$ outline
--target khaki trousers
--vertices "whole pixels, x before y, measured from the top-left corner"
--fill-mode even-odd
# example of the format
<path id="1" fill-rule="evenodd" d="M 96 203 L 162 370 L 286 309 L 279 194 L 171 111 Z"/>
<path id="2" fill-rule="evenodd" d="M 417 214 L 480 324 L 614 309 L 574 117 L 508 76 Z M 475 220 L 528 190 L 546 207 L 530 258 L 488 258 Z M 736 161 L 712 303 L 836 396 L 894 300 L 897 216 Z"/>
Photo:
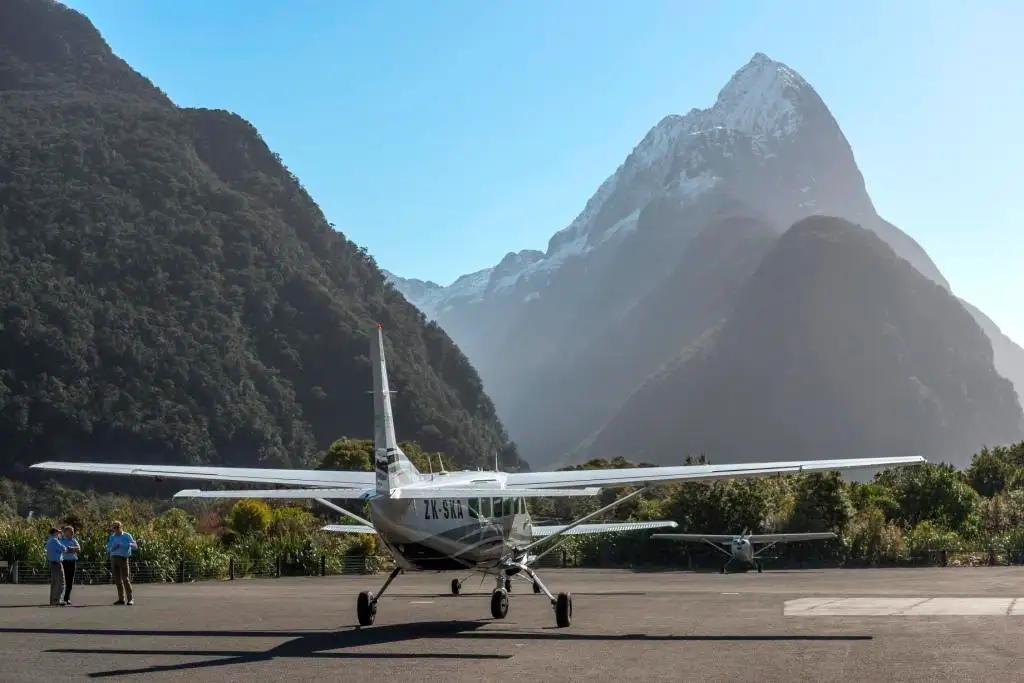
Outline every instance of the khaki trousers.
<path id="1" fill-rule="evenodd" d="M 130 571 L 127 557 L 117 556 L 110 556 L 113 579 L 114 583 L 117 589 L 118 599 L 120 601 L 133 599 L 133 592 L 130 580 Z"/>
<path id="2" fill-rule="evenodd" d="M 50 584 L 50 588 L 49 605 L 55 605 L 60 604 L 63 598 L 65 587 L 65 577 L 62 562 L 54 562 L 49 562 Z"/>

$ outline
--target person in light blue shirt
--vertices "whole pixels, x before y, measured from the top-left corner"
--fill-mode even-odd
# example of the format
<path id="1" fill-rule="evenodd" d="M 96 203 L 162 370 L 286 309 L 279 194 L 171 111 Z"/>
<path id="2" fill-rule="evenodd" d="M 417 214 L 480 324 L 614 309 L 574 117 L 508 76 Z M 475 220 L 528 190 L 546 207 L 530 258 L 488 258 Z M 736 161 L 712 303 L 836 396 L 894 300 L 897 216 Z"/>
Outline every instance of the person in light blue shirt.
<path id="1" fill-rule="evenodd" d="M 118 594 L 118 599 L 114 604 L 122 604 L 133 605 L 133 589 L 130 581 L 129 560 L 133 550 L 138 550 L 138 545 L 130 534 L 123 530 L 121 522 L 115 520 L 111 525 L 110 530 L 111 534 L 107 541 L 107 551 L 110 557 L 112 574 Z"/>
<path id="2" fill-rule="evenodd" d="M 65 580 L 62 562 L 65 548 L 62 542 L 60 531 L 55 527 L 50 529 L 45 548 L 50 574 L 50 588 L 49 605 L 54 606 L 60 606 L 64 604 L 62 599 L 65 588 Z"/>
<path id="3" fill-rule="evenodd" d="M 75 529 L 69 525 L 64 527 L 62 534 L 62 543 L 65 549 L 62 562 L 65 580 L 64 605 L 71 605 L 70 596 L 73 587 L 78 555 L 81 550 L 80 542 L 75 536 Z"/>

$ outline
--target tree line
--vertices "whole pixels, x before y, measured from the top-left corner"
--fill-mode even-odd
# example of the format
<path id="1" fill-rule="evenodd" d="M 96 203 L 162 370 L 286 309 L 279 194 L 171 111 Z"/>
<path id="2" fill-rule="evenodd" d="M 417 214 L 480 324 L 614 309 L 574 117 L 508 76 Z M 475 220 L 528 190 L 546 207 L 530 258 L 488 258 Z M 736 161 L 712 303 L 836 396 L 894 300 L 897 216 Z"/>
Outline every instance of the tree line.
<path id="1" fill-rule="evenodd" d="M 1024 441 L 1012 445 L 981 449 L 965 470 L 934 463 L 882 470 L 867 482 L 846 481 L 836 472 L 672 484 L 638 496 L 613 511 L 608 520 L 675 520 L 680 531 L 713 533 L 834 531 L 839 537 L 835 542 L 803 544 L 795 552 L 804 559 L 854 564 L 900 564 L 932 551 L 1012 554 L 1024 551 Z M 386 555 L 370 535 L 321 533 L 321 525 L 337 520 L 336 514 L 313 503 L 293 504 L 246 499 L 236 501 L 191 501 L 174 507 L 166 500 L 150 500 L 73 490 L 52 482 L 38 489 L 4 479 L 0 483 L 0 558 L 42 563 L 45 532 L 52 525 L 70 523 L 80 530 L 83 562 L 105 562 L 104 545 L 108 520 L 119 518 L 140 542 L 140 560 L 169 574 L 183 561 L 202 575 L 223 575 L 232 559 L 248 565 L 286 562 L 294 572 L 314 574 L 324 561 L 331 573 L 348 557 Z M 571 563 L 621 565 L 682 565 L 693 550 L 683 544 L 651 542 L 647 531 L 571 538 L 560 553 Z M 528 506 L 536 524 L 567 522 L 624 494 L 628 490 L 606 490 L 594 498 L 530 500 Z M 325 469 L 371 470 L 373 441 L 342 439 L 333 443 L 318 465 Z M 402 447 L 420 471 L 454 470 L 454 462 L 442 453 L 424 453 L 416 443 L 405 442 Z M 566 469 L 619 468 L 651 465 L 620 458 L 592 461 Z M 357 514 L 368 515 L 364 502 L 344 502 Z M 708 461 L 704 456 L 686 458 L 689 465 Z"/>

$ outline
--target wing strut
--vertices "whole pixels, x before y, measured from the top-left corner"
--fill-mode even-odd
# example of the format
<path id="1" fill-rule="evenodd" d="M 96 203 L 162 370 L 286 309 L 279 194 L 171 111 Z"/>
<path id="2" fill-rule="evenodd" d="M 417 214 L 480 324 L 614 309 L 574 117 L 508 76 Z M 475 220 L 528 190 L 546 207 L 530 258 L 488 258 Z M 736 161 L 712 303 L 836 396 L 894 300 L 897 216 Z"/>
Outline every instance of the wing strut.
<path id="1" fill-rule="evenodd" d="M 375 526 L 369 521 L 345 509 L 322 498 L 317 498 L 316 501 L 322 504 L 371 528 L 376 531 Z"/>
<path id="2" fill-rule="evenodd" d="M 643 487 L 632 492 L 595 511 L 580 518 L 561 529 L 557 532 L 531 543 L 521 550 L 525 561 L 530 550 L 538 545 L 561 536 L 565 535 L 568 531 L 601 514 L 617 507 L 636 496 L 646 491 L 648 487 Z M 532 558 L 531 564 L 536 564 L 537 561 L 560 546 L 565 541 L 564 540 L 556 543 L 550 548 Z M 548 597 L 554 599 L 550 595 Z"/>

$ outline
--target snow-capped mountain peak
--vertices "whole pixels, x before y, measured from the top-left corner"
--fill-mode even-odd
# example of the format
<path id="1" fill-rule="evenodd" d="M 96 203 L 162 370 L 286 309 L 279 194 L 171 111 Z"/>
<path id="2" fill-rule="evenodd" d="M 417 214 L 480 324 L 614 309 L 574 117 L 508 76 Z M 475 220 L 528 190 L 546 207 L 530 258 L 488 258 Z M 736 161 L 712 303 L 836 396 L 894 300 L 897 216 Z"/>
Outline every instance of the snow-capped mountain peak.
<path id="1" fill-rule="evenodd" d="M 678 206 L 692 205 L 721 182 L 720 172 L 708 158 L 730 158 L 738 147 L 758 155 L 771 156 L 767 144 L 795 135 L 801 129 L 804 97 L 813 91 L 804 79 L 790 68 L 759 51 L 729 79 L 710 108 L 692 109 L 684 115 L 667 115 L 642 138 L 613 175 L 605 180 L 572 223 L 551 237 L 546 252 L 530 251 L 508 254 L 498 266 L 472 273 L 439 290 L 423 291 L 421 287 L 405 287 L 399 279 L 391 278 L 398 288 L 430 318 L 443 313 L 454 300 L 476 300 L 512 289 L 527 303 L 543 295 L 543 287 L 565 262 L 620 243 L 638 228 L 643 207 L 657 195 L 666 195 Z"/>
<path id="2" fill-rule="evenodd" d="M 746 65 L 736 72 L 720 92 L 714 105 L 708 112 L 709 122 L 716 123 L 728 129 L 742 132 L 752 136 L 778 137 L 795 133 L 801 125 L 801 119 L 798 107 L 800 97 L 810 88 L 801 76 L 784 64 L 775 61 L 758 51 Z"/>

